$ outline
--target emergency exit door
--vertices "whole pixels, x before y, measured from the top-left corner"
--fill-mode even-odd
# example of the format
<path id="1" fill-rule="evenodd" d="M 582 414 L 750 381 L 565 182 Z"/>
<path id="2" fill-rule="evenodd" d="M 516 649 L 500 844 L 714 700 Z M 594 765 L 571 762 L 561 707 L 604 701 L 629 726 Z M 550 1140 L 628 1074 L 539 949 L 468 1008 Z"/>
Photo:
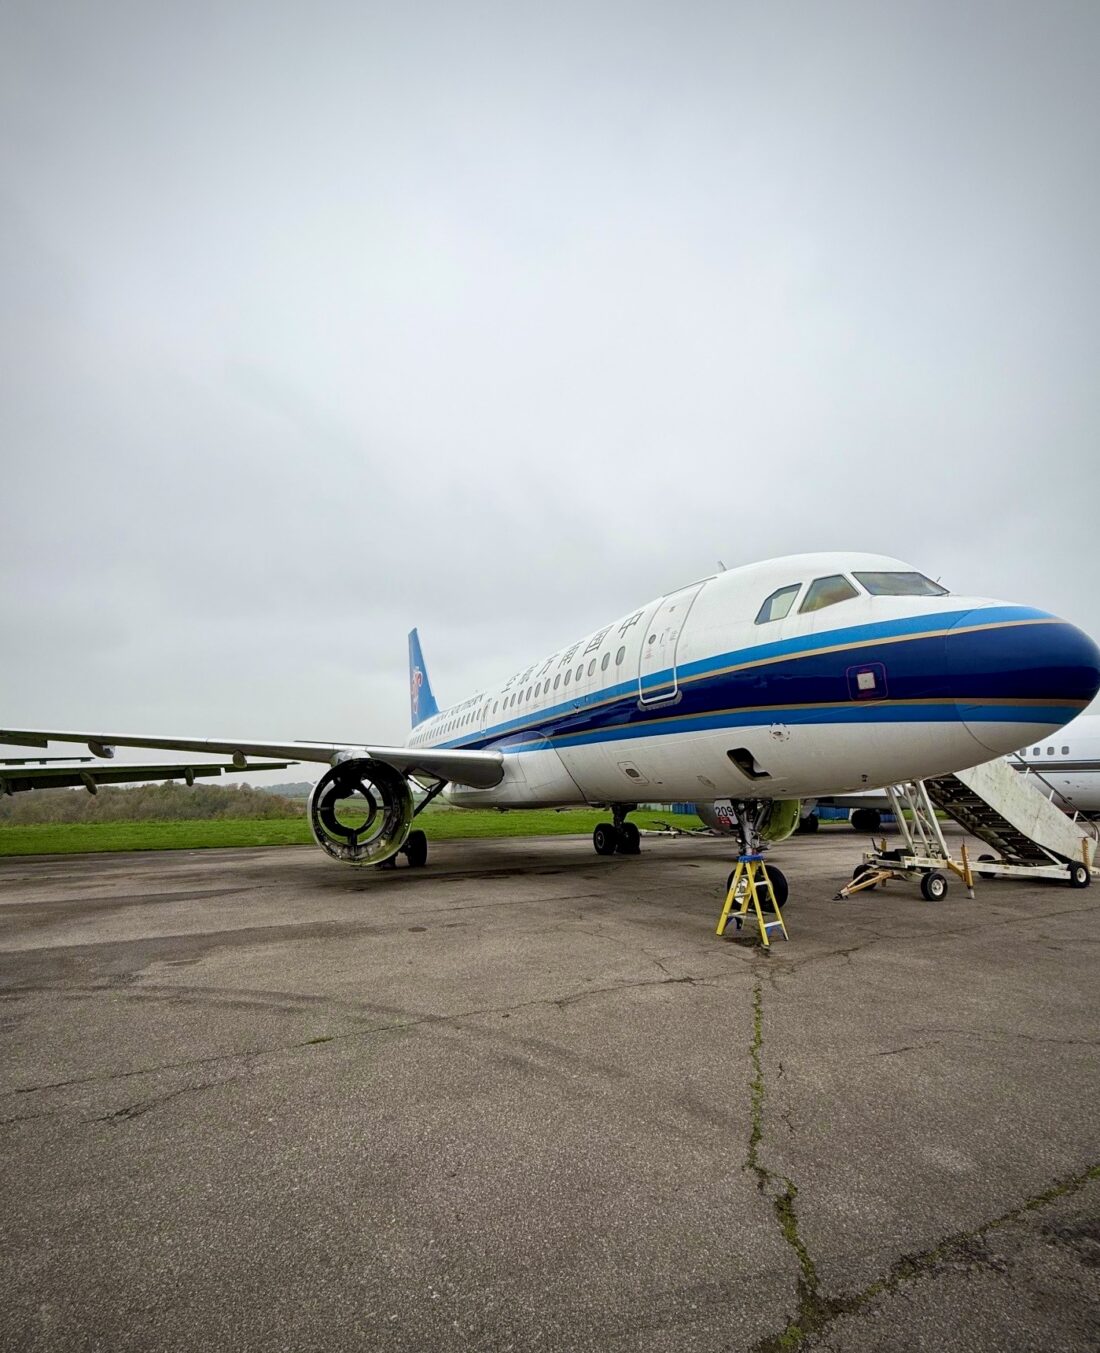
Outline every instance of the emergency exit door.
<path id="1" fill-rule="evenodd" d="M 639 660 L 639 682 L 638 697 L 641 704 L 650 705 L 676 698 L 678 693 L 677 658 L 681 636 L 689 613 L 705 582 L 700 582 L 664 597 L 647 620 Z"/>

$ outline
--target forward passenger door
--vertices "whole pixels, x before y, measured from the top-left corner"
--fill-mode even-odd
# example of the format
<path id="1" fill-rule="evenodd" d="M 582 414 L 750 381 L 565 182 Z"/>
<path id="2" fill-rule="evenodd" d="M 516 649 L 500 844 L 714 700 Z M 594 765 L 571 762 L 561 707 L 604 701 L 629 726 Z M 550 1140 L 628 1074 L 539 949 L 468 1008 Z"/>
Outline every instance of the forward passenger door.
<path id="1" fill-rule="evenodd" d="M 650 705 L 674 699 L 678 693 L 677 668 L 677 652 L 685 623 L 697 597 L 705 585 L 705 581 L 690 585 L 661 599 L 648 619 L 639 654 L 638 697 L 640 705 Z"/>

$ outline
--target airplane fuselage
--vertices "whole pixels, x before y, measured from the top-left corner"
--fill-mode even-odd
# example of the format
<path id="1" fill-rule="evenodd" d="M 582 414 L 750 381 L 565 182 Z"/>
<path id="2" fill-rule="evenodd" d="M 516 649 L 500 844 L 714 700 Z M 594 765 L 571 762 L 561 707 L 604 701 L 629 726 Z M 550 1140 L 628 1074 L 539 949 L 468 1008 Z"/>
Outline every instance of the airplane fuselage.
<path id="1" fill-rule="evenodd" d="M 409 747 L 499 750 L 504 756 L 504 778 L 492 789 L 448 788 L 447 797 L 456 805 L 510 807 L 720 798 L 806 798 L 950 772 L 1043 739 L 1078 713 L 1094 694 L 1099 653 L 1087 635 L 1044 611 L 987 599 L 948 595 L 920 578 L 910 565 L 885 556 L 839 553 L 788 557 L 724 572 L 657 599 L 520 670 L 505 681 L 415 726 Z M 889 592 L 901 585 L 922 589 L 907 596 Z"/>
<path id="2" fill-rule="evenodd" d="M 1017 765 L 1022 764 L 1041 778 L 1039 787 L 1054 791 L 1056 801 L 1064 807 L 1091 817 L 1100 816 L 1100 714 L 1080 715 L 1056 734 L 1042 741 L 1034 741 L 1023 747 L 1012 760 Z"/>

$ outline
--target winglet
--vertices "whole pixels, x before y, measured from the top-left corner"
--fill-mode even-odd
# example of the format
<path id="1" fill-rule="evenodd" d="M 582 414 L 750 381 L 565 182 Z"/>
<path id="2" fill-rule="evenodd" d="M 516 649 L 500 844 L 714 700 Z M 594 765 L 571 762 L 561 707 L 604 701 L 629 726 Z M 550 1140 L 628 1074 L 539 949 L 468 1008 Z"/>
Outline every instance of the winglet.
<path id="1" fill-rule="evenodd" d="M 438 713 L 439 709 L 431 687 L 422 653 L 417 629 L 413 628 L 408 635 L 411 715 L 411 721 L 414 728 L 422 722 Z"/>

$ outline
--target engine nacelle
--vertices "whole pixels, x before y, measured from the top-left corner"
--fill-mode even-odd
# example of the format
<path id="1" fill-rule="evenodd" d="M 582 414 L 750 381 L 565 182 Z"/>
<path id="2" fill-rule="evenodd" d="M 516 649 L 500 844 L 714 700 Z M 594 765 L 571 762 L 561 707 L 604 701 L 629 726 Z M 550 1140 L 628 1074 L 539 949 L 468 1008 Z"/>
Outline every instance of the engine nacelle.
<path id="1" fill-rule="evenodd" d="M 414 814 L 413 797 L 406 777 L 386 763 L 367 758 L 345 760 L 326 772 L 313 788 L 308 805 L 308 819 L 312 834 L 319 845 L 333 858 L 352 864 L 378 864 L 396 854 L 408 838 Z"/>
<path id="2" fill-rule="evenodd" d="M 800 800 L 768 800 L 764 801 L 750 801 L 747 806 L 749 820 L 755 823 L 756 831 L 764 842 L 774 844 L 789 837 L 798 825 L 800 810 Z M 697 814 L 708 827 L 724 834 L 735 833 L 738 829 L 732 802 L 727 799 L 697 802 L 695 806 Z"/>

